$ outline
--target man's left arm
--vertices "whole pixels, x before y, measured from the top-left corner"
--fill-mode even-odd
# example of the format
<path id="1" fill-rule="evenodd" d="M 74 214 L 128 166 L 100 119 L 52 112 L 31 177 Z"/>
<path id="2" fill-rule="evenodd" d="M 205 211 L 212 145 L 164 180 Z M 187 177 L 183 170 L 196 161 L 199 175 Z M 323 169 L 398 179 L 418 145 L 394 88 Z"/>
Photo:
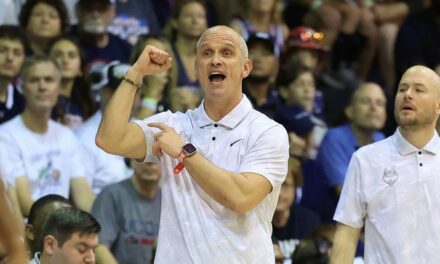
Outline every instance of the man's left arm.
<path id="1" fill-rule="evenodd" d="M 266 133 L 254 144 L 259 145 L 256 149 L 251 149 L 248 159 L 245 166 L 240 168 L 241 172 L 234 172 L 225 170 L 217 166 L 198 153 L 184 159 L 184 163 L 186 168 L 192 177 L 202 188 L 207 194 L 219 203 L 231 210 L 238 213 L 243 213 L 253 209 L 272 191 L 275 179 L 271 178 L 272 174 L 277 174 L 278 178 L 277 184 L 281 184 L 287 172 L 287 165 L 289 146 L 287 134 L 282 126 L 276 126 L 272 131 L 276 133 Z M 153 152 L 161 150 L 163 152 L 174 158 L 178 157 L 183 146 L 182 140 L 172 128 L 160 123 L 149 124 L 162 130 L 156 137 L 157 143 L 153 148 Z M 267 169 L 260 169 L 259 166 L 268 167 Z M 263 148 L 265 153 L 261 153 Z"/>

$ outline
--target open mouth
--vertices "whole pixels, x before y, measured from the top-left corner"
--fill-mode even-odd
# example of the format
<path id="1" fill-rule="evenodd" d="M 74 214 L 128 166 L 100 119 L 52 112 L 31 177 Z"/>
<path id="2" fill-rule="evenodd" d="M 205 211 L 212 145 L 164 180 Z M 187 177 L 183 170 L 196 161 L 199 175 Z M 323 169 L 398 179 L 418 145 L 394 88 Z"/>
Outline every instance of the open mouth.
<path id="1" fill-rule="evenodd" d="M 225 79 L 225 75 L 221 73 L 211 73 L 209 76 L 209 80 L 212 82 L 221 82 Z"/>
<path id="2" fill-rule="evenodd" d="M 408 105 L 403 105 L 401 108 L 401 110 L 406 111 L 411 111 L 415 109 L 411 106 L 409 105 Z"/>

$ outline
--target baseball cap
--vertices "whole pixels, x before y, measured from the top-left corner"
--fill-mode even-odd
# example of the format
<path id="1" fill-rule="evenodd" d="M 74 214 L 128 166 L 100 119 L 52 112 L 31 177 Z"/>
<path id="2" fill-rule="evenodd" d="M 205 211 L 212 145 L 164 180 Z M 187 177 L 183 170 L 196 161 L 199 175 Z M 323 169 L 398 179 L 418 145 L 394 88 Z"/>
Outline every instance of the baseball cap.
<path id="1" fill-rule="evenodd" d="M 311 28 L 302 26 L 301 27 L 297 27 L 291 30 L 287 39 L 285 43 L 285 49 L 288 50 L 294 48 L 300 48 L 316 50 L 328 50 L 323 44 L 324 35 L 322 32 L 318 32 Z"/>
<path id="2" fill-rule="evenodd" d="M 261 43 L 265 44 L 265 47 L 274 54 L 277 54 L 277 52 L 274 38 L 269 34 L 265 32 L 256 32 L 252 34 L 251 34 L 248 39 L 246 43 L 249 49 L 256 43 Z"/>
<path id="3" fill-rule="evenodd" d="M 93 90 L 98 90 L 104 87 L 109 87 L 114 90 L 118 87 L 123 77 L 131 66 L 125 63 L 121 63 L 118 61 L 112 61 L 105 65 L 98 71 L 92 73 L 93 84 L 92 87 Z"/>
<path id="4" fill-rule="evenodd" d="M 299 136 L 305 136 L 311 132 L 315 124 L 313 122 L 311 118 L 311 113 L 305 110 L 302 106 L 294 104 L 295 105 L 283 105 L 278 107 L 274 116 L 274 120 L 283 125 L 288 132 L 293 132 Z"/>

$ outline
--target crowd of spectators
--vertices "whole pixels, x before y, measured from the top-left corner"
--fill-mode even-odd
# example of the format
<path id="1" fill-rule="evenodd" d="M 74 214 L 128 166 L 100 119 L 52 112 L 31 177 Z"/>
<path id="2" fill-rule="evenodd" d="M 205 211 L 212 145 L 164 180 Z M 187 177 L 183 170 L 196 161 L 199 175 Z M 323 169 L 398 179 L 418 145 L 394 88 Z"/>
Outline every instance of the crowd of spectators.
<path id="1" fill-rule="evenodd" d="M 2 0 L 0 4 L 0 178 L 15 213 L 13 217 L 28 224 L 16 228 L 28 243 L 29 257 L 55 263 L 66 257 L 57 243 L 64 244 L 73 239 L 83 240 L 85 247 L 82 258 L 90 260 L 96 250 L 96 263 L 148 263 L 153 258 L 160 216 L 160 167 L 151 163 L 142 164 L 106 153 L 95 145 L 95 138 L 103 111 L 130 65 L 137 60 L 146 45 L 152 45 L 168 52 L 173 57 L 173 66 L 169 71 L 142 79 L 131 115 L 132 119 L 143 119 L 163 111 L 184 111 L 195 108 L 201 103 L 202 91 L 194 72 L 196 44 L 203 31 L 210 26 L 226 24 L 241 34 L 247 44 L 254 68 L 243 84 L 243 91 L 255 108 L 283 125 L 289 134 L 290 148 L 289 173 L 282 186 L 279 202 L 273 220 L 273 241 L 278 263 L 301 263 L 302 259 L 315 259 L 325 264 L 331 247 L 334 230 L 333 217 L 350 158 L 358 148 L 382 139 L 393 132 L 396 126 L 392 118 L 393 101 L 398 79 L 407 68 L 416 64 L 425 65 L 440 74 L 440 1 L 386 0 L 341 1 L 335 0 L 246 0 L 240 1 L 210 0 L 169 0 L 165 1 L 137 0 L 120 1 L 112 0 Z M 60 229 L 71 227 L 70 240 L 63 238 Z M 357 253 L 362 254 L 362 242 Z M 0 243 L 0 258 L 4 252 Z M 49 218 L 51 211 L 59 212 Z"/>

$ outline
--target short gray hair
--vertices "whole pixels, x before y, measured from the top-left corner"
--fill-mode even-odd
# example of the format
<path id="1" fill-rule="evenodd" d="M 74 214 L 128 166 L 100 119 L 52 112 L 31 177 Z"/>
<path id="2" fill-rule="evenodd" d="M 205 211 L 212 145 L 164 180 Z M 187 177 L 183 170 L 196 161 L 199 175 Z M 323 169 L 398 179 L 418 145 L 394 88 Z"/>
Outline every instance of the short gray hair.
<path id="1" fill-rule="evenodd" d="M 51 63 L 55 66 L 57 78 L 58 81 L 60 81 L 62 77 L 62 75 L 60 67 L 56 61 L 56 60 L 51 57 L 47 55 L 38 54 L 36 55 L 32 55 L 31 57 L 27 58 L 26 59 L 21 72 L 21 79 L 24 81 L 28 78 L 30 71 L 31 68 L 36 65 L 41 63 L 45 63 L 47 62 Z"/>

